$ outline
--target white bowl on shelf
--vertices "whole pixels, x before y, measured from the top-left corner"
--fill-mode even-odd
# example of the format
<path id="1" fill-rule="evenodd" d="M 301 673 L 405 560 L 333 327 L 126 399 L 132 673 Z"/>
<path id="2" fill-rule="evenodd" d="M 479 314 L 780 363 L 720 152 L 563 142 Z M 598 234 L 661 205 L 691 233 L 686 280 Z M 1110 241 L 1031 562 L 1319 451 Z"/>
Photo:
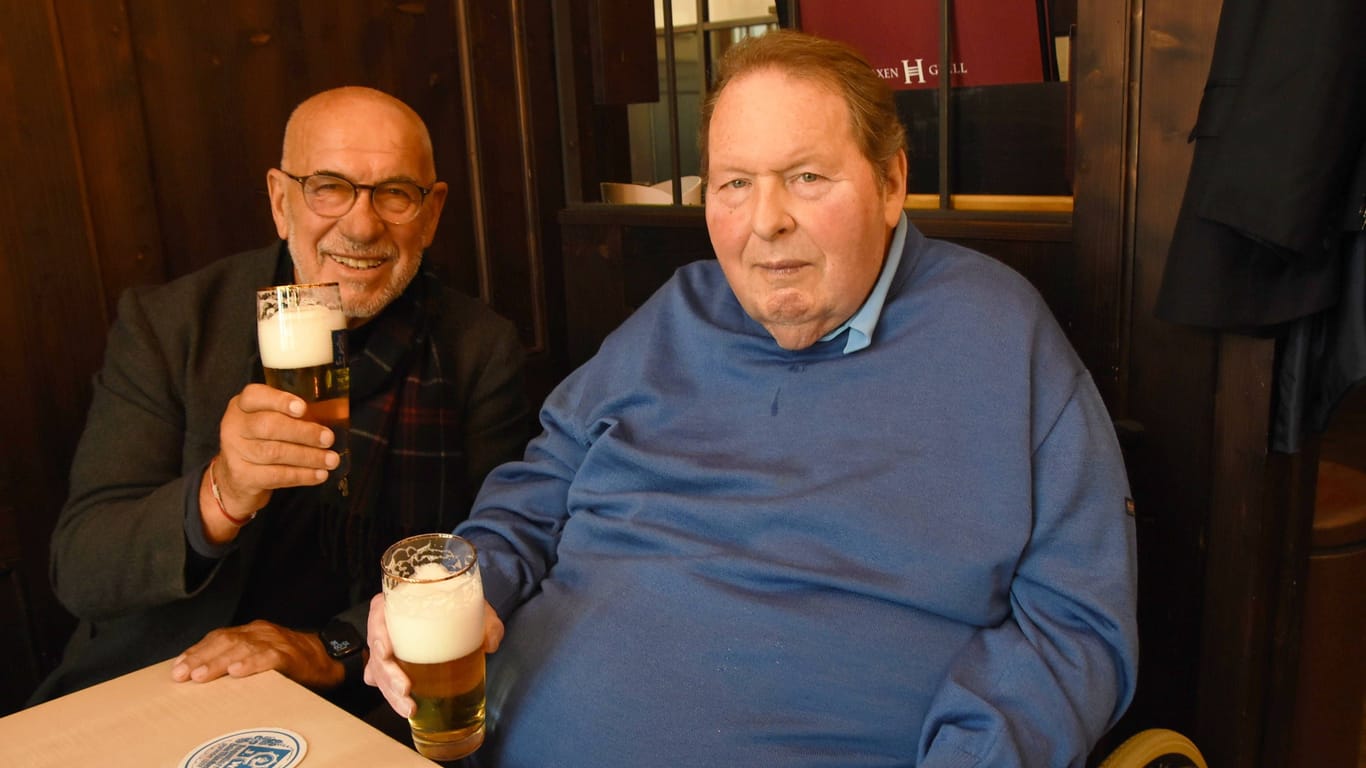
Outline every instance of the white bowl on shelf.
<path id="1" fill-rule="evenodd" d="M 668 205 L 673 203 L 671 180 L 666 180 L 649 186 L 641 184 L 612 182 L 601 182 L 600 186 L 603 202 L 615 204 L 643 204 Z M 682 204 L 687 205 L 701 205 L 701 180 L 699 176 L 691 175 L 681 178 Z"/>

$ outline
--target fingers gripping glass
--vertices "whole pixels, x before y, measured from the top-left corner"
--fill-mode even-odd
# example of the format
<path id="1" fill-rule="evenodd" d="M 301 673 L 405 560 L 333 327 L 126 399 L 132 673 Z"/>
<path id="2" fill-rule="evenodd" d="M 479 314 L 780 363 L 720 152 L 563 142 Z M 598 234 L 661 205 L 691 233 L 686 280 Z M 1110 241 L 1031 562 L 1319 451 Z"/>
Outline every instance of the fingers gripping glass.
<path id="1" fill-rule="evenodd" d="M 372 185 L 355 183 L 343 177 L 326 174 L 299 176 L 280 171 L 301 185 L 305 202 L 309 209 L 318 215 L 330 218 L 339 218 L 347 214 L 354 205 L 360 190 L 369 191 L 371 207 L 381 219 L 390 224 L 405 224 L 416 218 L 427 195 L 432 191 L 432 187 L 423 187 L 409 181 L 387 181 Z"/>

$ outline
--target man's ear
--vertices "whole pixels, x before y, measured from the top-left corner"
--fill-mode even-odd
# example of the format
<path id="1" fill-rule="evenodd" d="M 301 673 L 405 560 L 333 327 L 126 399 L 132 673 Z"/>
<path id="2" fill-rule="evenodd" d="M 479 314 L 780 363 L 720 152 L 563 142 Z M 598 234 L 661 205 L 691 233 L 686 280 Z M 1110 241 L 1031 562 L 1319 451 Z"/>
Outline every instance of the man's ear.
<path id="1" fill-rule="evenodd" d="M 424 203 L 423 216 L 424 220 L 423 245 L 424 249 L 430 246 L 434 239 L 442 210 L 448 194 L 448 184 L 439 181 L 434 184 Z"/>
<path id="2" fill-rule="evenodd" d="M 278 237 L 282 240 L 287 240 L 289 231 L 285 200 L 289 186 L 296 183 L 277 169 L 268 169 L 266 176 L 267 186 L 272 216 L 276 225 Z"/>
<path id="3" fill-rule="evenodd" d="M 908 169 L 908 162 L 905 150 L 898 150 L 897 155 L 888 163 L 884 205 L 885 218 L 889 227 L 895 227 L 899 221 L 906 199 L 906 189 Z"/>

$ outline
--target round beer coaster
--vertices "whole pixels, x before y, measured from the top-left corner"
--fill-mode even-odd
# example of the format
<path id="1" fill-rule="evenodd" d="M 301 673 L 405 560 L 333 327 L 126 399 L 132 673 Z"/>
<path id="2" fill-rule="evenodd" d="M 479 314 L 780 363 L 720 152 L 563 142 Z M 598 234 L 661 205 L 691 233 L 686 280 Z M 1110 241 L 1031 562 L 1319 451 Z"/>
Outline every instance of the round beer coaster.
<path id="1" fill-rule="evenodd" d="M 302 761 L 307 751 L 307 743 L 300 735 L 292 731 L 278 728 L 254 728 L 241 730 L 208 740 L 190 752 L 179 764 L 179 768 L 239 768 L 247 766 L 251 768 L 290 768 Z"/>

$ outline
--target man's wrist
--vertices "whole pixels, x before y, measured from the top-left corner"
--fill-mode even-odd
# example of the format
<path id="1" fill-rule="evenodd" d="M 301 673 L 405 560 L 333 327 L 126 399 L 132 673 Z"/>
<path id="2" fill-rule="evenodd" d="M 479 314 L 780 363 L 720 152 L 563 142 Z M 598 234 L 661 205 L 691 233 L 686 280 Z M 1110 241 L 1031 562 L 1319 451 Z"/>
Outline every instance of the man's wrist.
<path id="1" fill-rule="evenodd" d="M 215 478 L 214 467 L 218 457 L 216 455 L 208 464 L 207 475 L 210 486 L 211 495 L 217 509 L 226 520 L 235 527 L 240 528 L 251 522 L 256 516 L 257 512 L 254 510 L 245 515 L 236 515 L 229 512 L 223 500 L 221 490 Z"/>
<path id="2" fill-rule="evenodd" d="M 343 684 L 359 680 L 362 675 L 366 659 L 365 655 L 366 645 L 365 640 L 354 626 L 339 619 L 333 619 L 317 634 L 328 656 L 342 664 L 344 672 Z"/>
<path id="3" fill-rule="evenodd" d="M 231 524 L 214 509 L 215 502 L 212 496 L 207 464 L 198 472 L 193 481 L 186 483 L 185 506 L 185 533 L 190 546 L 199 556 L 213 560 L 220 559 L 235 547 L 235 541 L 242 529 Z"/>

